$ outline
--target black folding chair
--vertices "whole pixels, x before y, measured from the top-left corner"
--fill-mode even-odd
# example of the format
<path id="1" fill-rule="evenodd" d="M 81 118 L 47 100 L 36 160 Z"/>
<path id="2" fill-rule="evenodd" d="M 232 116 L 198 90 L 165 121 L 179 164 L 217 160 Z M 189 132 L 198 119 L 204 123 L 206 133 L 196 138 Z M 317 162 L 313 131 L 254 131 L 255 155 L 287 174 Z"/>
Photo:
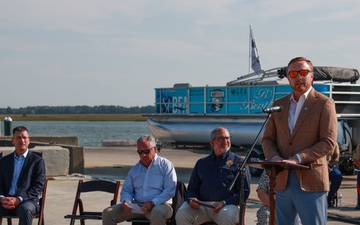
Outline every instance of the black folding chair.
<path id="1" fill-rule="evenodd" d="M 120 181 L 115 182 L 103 180 L 95 180 L 87 181 L 79 180 L 76 194 L 73 209 L 71 214 L 64 216 L 64 218 L 70 219 L 70 225 L 74 225 L 75 220 L 80 220 L 81 225 L 85 225 L 85 220 L 102 220 L 102 212 L 104 208 L 99 206 L 99 211 L 85 211 L 84 206 L 84 201 L 81 195 L 82 193 L 91 192 L 104 192 L 113 194 L 110 200 L 110 206 L 116 204 L 118 198 L 120 185 Z"/>

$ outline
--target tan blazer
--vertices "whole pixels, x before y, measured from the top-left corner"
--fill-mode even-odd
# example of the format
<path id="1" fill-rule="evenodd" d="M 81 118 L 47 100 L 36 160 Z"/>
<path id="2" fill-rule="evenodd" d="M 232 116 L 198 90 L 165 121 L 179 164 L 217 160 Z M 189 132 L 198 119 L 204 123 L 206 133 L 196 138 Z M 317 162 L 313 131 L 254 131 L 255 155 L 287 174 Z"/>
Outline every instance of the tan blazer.
<path id="1" fill-rule="evenodd" d="M 329 164 L 331 167 L 337 165 L 339 163 L 340 157 L 340 152 L 339 145 L 337 144 L 335 144 L 335 147 L 333 151 L 330 155 L 327 155 L 328 166 Z"/>
<path id="2" fill-rule="evenodd" d="M 275 156 L 279 156 L 285 159 L 294 156 L 297 152 L 303 160 L 301 164 L 310 165 L 314 165 L 311 170 L 298 170 L 296 171 L 302 190 L 310 192 L 325 191 L 329 191 L 329 181 L 328 168 L 326 156 L 332 152 L 337 142 L 337 120 L 335 108 L 335 104 L 333 100 L 312 89 L 309 94 L 304 104 L 294 128 L 292 136 L 288 124 L 288 118 L 290 102 L 290 94 L 274 102 L 273 106 L 282 106 L 283 108 L 281 112 L 272 113 L 264 132 L 262 140 L 262 146 L 266 159 L 268 160 Z M 276 182 L 276 190 L 285 190 L 289 171 L 285 170 L 277 175 Z M 313 164 L 321 164 L 316 166 Z"/>

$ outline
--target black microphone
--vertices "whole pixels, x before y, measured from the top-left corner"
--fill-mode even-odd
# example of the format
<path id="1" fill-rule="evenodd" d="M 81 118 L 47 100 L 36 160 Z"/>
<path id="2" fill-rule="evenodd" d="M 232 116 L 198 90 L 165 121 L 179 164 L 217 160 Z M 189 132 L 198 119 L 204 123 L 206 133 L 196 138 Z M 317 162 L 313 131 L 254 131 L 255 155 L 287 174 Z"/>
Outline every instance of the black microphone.
<path id="1" fill-rule="evenodd" d="M 269 114 L 275 112 L 281 112 L 282 110 L 282 106 L 276 106 L 268 108 L 262 110 L 263 113 L 267 113 Z"/>

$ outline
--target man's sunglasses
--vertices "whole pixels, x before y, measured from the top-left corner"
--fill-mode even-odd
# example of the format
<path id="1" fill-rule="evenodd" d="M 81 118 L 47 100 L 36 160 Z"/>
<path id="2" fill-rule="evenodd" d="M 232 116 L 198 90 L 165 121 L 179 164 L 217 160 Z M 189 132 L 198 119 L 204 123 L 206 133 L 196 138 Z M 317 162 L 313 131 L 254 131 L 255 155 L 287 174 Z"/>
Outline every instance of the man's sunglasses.
<path id="1" fill-rule="evenodd" d="M 139 150 L 137 150 L 137 152 L 139 155 L 144 154 L 149 154 L 150 152 L 153 148 L 149 148 L 151 149 Z"/>
<path id="2" fill-rule="evenodd" d="M 313 71 L 305 70 L 300 70 L 298 71 L 289 71 L 288 75 L 292 78 L 296 78 L 298 75 L 299 73 L 301 77 L 305 77 L 310 73 L 308 72 L 312 72 Z"/>

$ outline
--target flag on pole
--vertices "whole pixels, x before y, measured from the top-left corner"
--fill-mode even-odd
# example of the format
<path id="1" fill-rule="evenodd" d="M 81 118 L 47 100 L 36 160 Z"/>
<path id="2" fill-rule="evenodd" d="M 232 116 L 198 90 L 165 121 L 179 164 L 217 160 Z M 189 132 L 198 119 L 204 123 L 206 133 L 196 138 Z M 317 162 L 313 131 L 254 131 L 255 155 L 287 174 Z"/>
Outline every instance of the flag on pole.
<path id="1" fill-rule="evenodd" d="M 254 35 L 251 26 L 250 28 L 250 32 L 251 50 L 251 67 L 254 71 L 255 72 L 262 71 L 261 64 L 258 51 L 255 40 L 255 36 Z"/>

